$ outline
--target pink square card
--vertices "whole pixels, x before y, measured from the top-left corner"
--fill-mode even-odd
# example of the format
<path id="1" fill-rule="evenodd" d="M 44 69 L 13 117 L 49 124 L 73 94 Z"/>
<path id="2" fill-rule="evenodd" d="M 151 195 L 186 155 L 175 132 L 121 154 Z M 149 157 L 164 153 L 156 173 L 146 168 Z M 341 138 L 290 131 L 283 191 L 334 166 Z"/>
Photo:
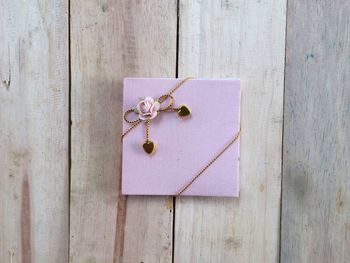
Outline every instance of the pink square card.
<path id="1" fill-rule="evenodd" d="M 175 109 L 184 103 L 191 111 L 189 118 L 181 118 L 175 110 L 158 112 L 157 116 L 150 120 L 149 133 L 149 140 L 153 141 L 157 147 L 155 153 L 147 154 L 143 148 L 146 138 L 146 124 L 143 120 L 123 138 L 122 163 L 122 193 L 128 195 L 175 195 L 188 186 L 180 195 L 203 196 L 220 196 L 237 197 L 239 193 L 239 138 L 234 140 L 240 130 L 240 81 L 236 79 L 192 79 L 187 81 L 172 94 Z M 135 108 L 140 101 L 140 97 L 153 97 L 155 102 L 161 95 L 166 94 L 179 83 L 181 79 L 167 78 L 125 78 L 124 83 L 124 90 L 123 107 L 124 111 Z M 232 141 L 234 141 L 201 175 L 195 178 L 196 175 Z M 140 111 L 128 114 L 128 118 L 138 120 Z M 133 125 L 123 121 L 123 132 Z M 161 104 L 161 108 L 165 108 L 171 98 Z M 152 115 L 145 115 L 147 119 Z M 156 104 L 153 109 L 157 109 Z"/>

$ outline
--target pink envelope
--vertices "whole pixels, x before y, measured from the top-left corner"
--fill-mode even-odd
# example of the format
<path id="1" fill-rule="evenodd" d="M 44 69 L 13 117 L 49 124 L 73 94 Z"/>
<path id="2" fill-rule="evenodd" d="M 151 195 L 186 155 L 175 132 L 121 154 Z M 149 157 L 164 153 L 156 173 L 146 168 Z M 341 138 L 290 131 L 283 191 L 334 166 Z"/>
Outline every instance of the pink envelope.
<path id="1" fill-rule="evenodd" d="M 150 140 L 154 141 L 157 146 L 156 152 L 151 155 L 145 153 L 142 146 L 145 141 L 145 126 L 143 122 L 123 138 L 122 167 L 122 193 L 126 195 L 175 195 L 181 189 L 204 167 L 214 158 L 240 130 L 240 80 L 234 79 L 194 79 L 188 81 L 173 93 L 175 107 L 185 104 L 191 109 L 191 117 L 182 120 L 175 112 L 161 112 L 158 116 L 151 120 L 150 129 Z M 202 196 L 220 196 L 237 197 L 239 193 L 239 138 L 200 176 L 184 191 L 181 195 Z M 135 108 L 141 97 L 152 97 L 156 99 L 170 91 L 180 80 L 172 78 L 124 78 L 124 93 L 123 106 L 124 112 L 131 108 Z M 131 126 L 123 120 L 123 132 Z M 132 117 L 137 118 L 137 114 L 132 113 Z"/>

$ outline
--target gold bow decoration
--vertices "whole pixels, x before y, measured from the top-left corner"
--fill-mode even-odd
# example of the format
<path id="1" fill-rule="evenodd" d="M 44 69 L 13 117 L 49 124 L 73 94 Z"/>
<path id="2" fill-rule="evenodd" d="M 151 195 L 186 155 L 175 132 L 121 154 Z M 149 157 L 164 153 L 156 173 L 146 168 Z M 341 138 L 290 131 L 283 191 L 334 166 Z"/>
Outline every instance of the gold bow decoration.
<path id="1" fill-rule="evenodd" d="M 135 108 L 128 109 L 124 114 L 124 120 L 128 123 L 132 125 L 122 136 L 122 138 L 133 129 L 141 123 L 145 123 L 146 128 L 145 141 L 142 146 L 144 150 L 147 154 L 151 154 L 155 152 L 156 148 L 155 142 L 149 139 L 149 132 L 150 128 L 151 120 L 155 118 L 160 114 L 164 112 L 176 112 L 179 117 L 184 118 L 191 116 L 191 111 L 189 107 L 183 104 L 178 107 L 174 107 L 174 98 L 172 95 L 172 93 L 190 78 L 187 78 L 182 81 L 173 89 L 168 93 L 161 96 L 157 99 L 153 99 L 152 97 L 147 97 L 141 98 Z M 136 115 L 136 118 L 130 120 L 129 117 L 132 114 Z M 162 104 L 166 103 L 168 101 L 167 105 L 162 107 Z"/>

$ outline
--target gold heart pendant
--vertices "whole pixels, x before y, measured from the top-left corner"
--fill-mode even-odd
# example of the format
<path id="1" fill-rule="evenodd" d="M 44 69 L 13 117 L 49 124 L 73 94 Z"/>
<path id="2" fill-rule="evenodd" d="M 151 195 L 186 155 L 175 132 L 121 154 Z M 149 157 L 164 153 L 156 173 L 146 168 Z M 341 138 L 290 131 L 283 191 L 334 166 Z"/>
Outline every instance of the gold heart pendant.
<path id="1" fill-rule="evenodd" d="M 147 154 L 151 154 L 155 152 L 156 148 L 156 146 L 154 142 L 152 141 L 147 141 L 143 144 L 143 148 L 144 150 Z"/>
<path id="2" fill-rule="evenodd" d="M 188 117 L 191 113 L 190 109 L 185 105 L 181 105 L 177 112 L 179 117 L 183 118 Z"/>

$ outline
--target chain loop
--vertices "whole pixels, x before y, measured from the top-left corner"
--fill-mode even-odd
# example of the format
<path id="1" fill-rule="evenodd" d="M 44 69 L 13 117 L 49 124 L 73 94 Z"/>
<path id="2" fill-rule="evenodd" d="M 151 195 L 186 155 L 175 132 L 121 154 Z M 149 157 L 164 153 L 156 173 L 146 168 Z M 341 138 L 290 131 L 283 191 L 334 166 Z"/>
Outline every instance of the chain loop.
<path id="1" fill-rule="evenodd" d="M 125 121 L 130 124 L 134 124 L 140 121 L 140 119 L 138 118 L 134 120 L 128 120 L 127 116 L 128 117 L 130 113 L 135 113 L 135 110 L 134 109 L 130 109 L 128 110 L 124 113 L 124 117 L 123 115 Z"/>
<path id="2" fill-rule="evenodd" d="M 158 98 L 158 102 L 161 104 L 170 98 L 170 101 L 168 105 L 164 108 L 160 108 L 159 110 L 160 112 L 162 111 L 166 111 L 172 108 L 174 104 L 174 98 L 173 96 L 169 94 L 164 94 L 166 95 L 163 95 Z"/>

